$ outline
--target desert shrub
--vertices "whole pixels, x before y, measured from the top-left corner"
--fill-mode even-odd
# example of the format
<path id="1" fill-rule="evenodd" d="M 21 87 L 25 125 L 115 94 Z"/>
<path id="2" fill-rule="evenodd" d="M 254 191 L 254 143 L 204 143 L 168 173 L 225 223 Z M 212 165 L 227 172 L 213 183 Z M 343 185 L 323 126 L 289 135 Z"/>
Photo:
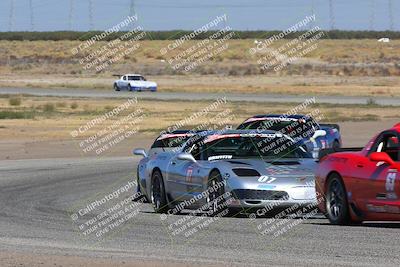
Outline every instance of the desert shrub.
<path id="1" fill-rule="evenodd" d="M 22 102 L 22 98 L 20 97 L 11 97 L 9 100 L 9 105 L 14 106 L 20 106 Z"/>
<path id="2" fill-rule="evenodd" d="M 0 111 L 0 119 L 31 119 L 35 117 L 35 113 L 32 111 Z"/>
<path id="3" fill-rule="evenodd" d="M 64 102 L 57 102 L 56 104 L 56 108 L 57 107 L 65 108 L 66 107 L 66 103 Z"/>
<path id="4" fill-rule="evenodd" d="M 49 102 L 44 105 L 43 106 L 43 111 L 46 112 L 54 112 L 55 110 L 55 105 L 52 103 Z"/>
<path id="5" fill-rule="evenodd" d="M 72 109 L 77 109 L 78 108 L 78 104 L 75 102 L 71 104 L 70 107 Z"/>

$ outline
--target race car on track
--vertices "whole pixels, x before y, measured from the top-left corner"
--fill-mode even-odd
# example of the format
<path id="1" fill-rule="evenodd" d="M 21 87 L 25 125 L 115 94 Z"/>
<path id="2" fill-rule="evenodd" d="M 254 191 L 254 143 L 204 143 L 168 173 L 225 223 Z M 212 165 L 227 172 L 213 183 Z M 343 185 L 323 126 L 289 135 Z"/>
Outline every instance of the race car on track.
<path id="1" fill-rule="evenodd" d="M 312 205 L 316 205 L 316 198 L 314 174 L 317 163 L 307 151 L 293 142 L 291 138 L 274 131 L 264 131 L 257 134 L 247 130 L 228 130 L 223 132 L 205 131 L 197 133 L 193 136 L 178 150 L 172 150 L 159 153 L 150 158 L 142 149 L 136 149 L 134 154 L 145 156 L 138 164 L 138 178 L 141 192 L 150 200 L 156 212 L 161 213 L 176 213 L 184 209 L 196 209 L 214 214 L 224 207 L 232 213 L 254 208 L 262 208 L 268 205 L 278 209 L 297 205 L 301 207 Z"/>
<path id="2" fill-rule="evenodd" d="M 314 158 L 318 157 L 320 149 L 331 148 L 341 148 L 341 138 L 339 125 L 333 124 L 320 124 L 310 116 L 304 115 L 294 115 L 272 114 L 267 114 L 265 115 L 256 115 L 248 119 L 239 125 L 237 129 L 250 129 L 259 131 L 266 130 L 270 130 L 279 131 L 283 134 L 288 135 L 301 145 L 304 145 L 308 151 L 312 154 Z"/>
<path id="3" fill-rule="evenodd" d="M 143 149 L 138 149 L 133 153 L 144 156 L 144 158 L 141 162 L 142 165 L 146 165 L 149 160 L 153 158 L 157 154 L 163 152 L 175 150 L 179 150 L 179 147 L 183 145 L 188 139 L 196 133 L 201 131 L 180 130 L 176 130 L 169 133 L 164 133 L 158 136 L 153 143 L 150 148 L 147 152 Z M 140 184 L 138 179 L 139 175 L 138 171 L 137 178 L 137 192 L 141 193 L 140 190 Z M 133 200 L 141 199 L 145 195 L 141 194 L 136 194 L 137 198 Z M 148 202 L 147 198 L 145 202 Z M 138 170 L 139 172 L 139 167 Z"/>
<path id="4" fill-rule="evenodd" d="M 126 74 L 121 76 L 119 75 L 113 75 L 116 76 L 120 76 L 120 79 L 119 79 L 115 81 L 113 86 L 116 91 L 124 90 L 133 91 L 145 91 L 145 90 L 154 92 L 157 91 L 157 85 L 156 83 L 151 81 L 147 81 L 142 75 L 136 74 Z"/>
<path id="5" fill-rule="evenodd" d="M 321 157 L 319 165 L 316 171 L 316 187 L 320 210 L 325 213 L 331 223 L 342 225 L 371 220 L 387 221 L 388 220 L 400 220 L 400 178 L 398 172 L 400 168 L 400 148 L 399 144 L 400 136 L 400 124 L 396 124 L 393 128 L 384 131 L 374 137 L 364 148 L 356 149 L 339 149 L 343 152 L 328 154 L 335 151 L 334 149 L 321 151 Z"/>

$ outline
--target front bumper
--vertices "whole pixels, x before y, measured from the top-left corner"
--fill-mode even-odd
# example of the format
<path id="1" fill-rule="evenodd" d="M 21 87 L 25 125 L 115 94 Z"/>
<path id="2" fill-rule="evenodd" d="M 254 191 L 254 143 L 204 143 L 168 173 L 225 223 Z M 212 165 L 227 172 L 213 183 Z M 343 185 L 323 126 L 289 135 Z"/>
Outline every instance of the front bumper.
<path id="1" fill-rule="evenodd" d="M 135 87 L 133 86 L 131 87 L 133 91 L 157 91 L 157 87 Z"/>
<path id="2" fill-rule="evenodd" d="M 295 186 L 282 190 L 269 190 L 247 189 L 236 189 L 230 190 L 231 201 L 230 201 L 228 206 L 234 208 L 261 208 L 268 207 L 272 209 L 284 208 L 293 206 L 304 207 L 317 207 L 317 200 L 316 195 L 315 188 L 307 186 Z"/>

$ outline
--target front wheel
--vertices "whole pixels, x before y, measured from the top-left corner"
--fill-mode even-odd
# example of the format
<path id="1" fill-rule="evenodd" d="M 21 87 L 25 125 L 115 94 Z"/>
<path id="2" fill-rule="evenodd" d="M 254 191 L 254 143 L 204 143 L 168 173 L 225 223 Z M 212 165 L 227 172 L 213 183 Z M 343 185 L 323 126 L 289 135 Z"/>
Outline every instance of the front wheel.
<path id="1" fill-rule="evenodd" d="M 133 90 L 130 84 L 128 84 L 128 91 L 133 91 Z"/>
<path id="2" fill-rule="evenodd" d="M 227 217 L 234 216 L 234 210 L 227 207 L 229 203 L 230 197 L 225 195 L 225 189 L 223 180 L 221 174 L 216 169 L 210 173 L 207 185 L 207 192 L 208 192 L 206 200 L 207 201 L 208 213 L 211 216 L 222 216 Z"/>
<path id="3" fill-rule="evenodd" d="M 153 205 L 153 207 L 156 213 L 167 213 L 168 209 L 168 204 L 166 198 L 165 189 L 161 173 L 159 171 L 155 171 L 152 176 L 151 193 L 151 201 Z"/>
<path id="4" fill-rule="evenodd" d="M 329 180 L 327 192 L 326 197 L 326 206 L 327 216 L 329 220 L 332 224 L 339 225 L 347 225 L 351 223 L 350 215 L 349 212 L 349 208 L 347 199 L 346 190 L 342 181 L 339 175 L 333 174 Z"/>
<path id="5" fill-rule="evenodd" d="M 115 82 L 114 85 L 114 90 L 116 91 L 120 91 L 120 90 L 117 84 Z"/>

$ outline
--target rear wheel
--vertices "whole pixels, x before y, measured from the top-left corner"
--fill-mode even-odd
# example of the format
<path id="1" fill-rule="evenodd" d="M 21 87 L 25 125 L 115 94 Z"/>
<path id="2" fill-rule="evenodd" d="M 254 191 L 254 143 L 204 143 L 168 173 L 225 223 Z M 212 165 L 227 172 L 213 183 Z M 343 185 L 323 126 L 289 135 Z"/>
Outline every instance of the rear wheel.
<path id="1" fill-rule="evenodd" d="M 152 174 L 151 195 L 151 201 L 153 205 L 153 207 L 156 213 L 166 213 L 168 210 L 168 204 L 166 198 L 165 190 L 163 181 L 161 173 L 158 171 L 154 171 L 153 176 Z"/>
<path id="2" fill-rule="evenodd" d="M 114 90 L 116 91 L 120 91 L 119 87 L 118 87 L 117 83 L 114 83 Z"/>
<path id="3" fill-rule="evenodd" d="M 346 190 L 340 176 L 337 174 L 332 174 L 329 179 L 327 192 L 326 195 L 326 206 L 327 216 L 329 220 L 332 224 L 341 225 L 347 225 L 351 223 L 351 220 L 349 212 L 349 207 L 347 199 L 347 195 Z"/>
<path id="4" fill-rule="evenodd" d="M 133 91 L 133 90 L 130 84 L 128 84 L 128 91 Z"/>

